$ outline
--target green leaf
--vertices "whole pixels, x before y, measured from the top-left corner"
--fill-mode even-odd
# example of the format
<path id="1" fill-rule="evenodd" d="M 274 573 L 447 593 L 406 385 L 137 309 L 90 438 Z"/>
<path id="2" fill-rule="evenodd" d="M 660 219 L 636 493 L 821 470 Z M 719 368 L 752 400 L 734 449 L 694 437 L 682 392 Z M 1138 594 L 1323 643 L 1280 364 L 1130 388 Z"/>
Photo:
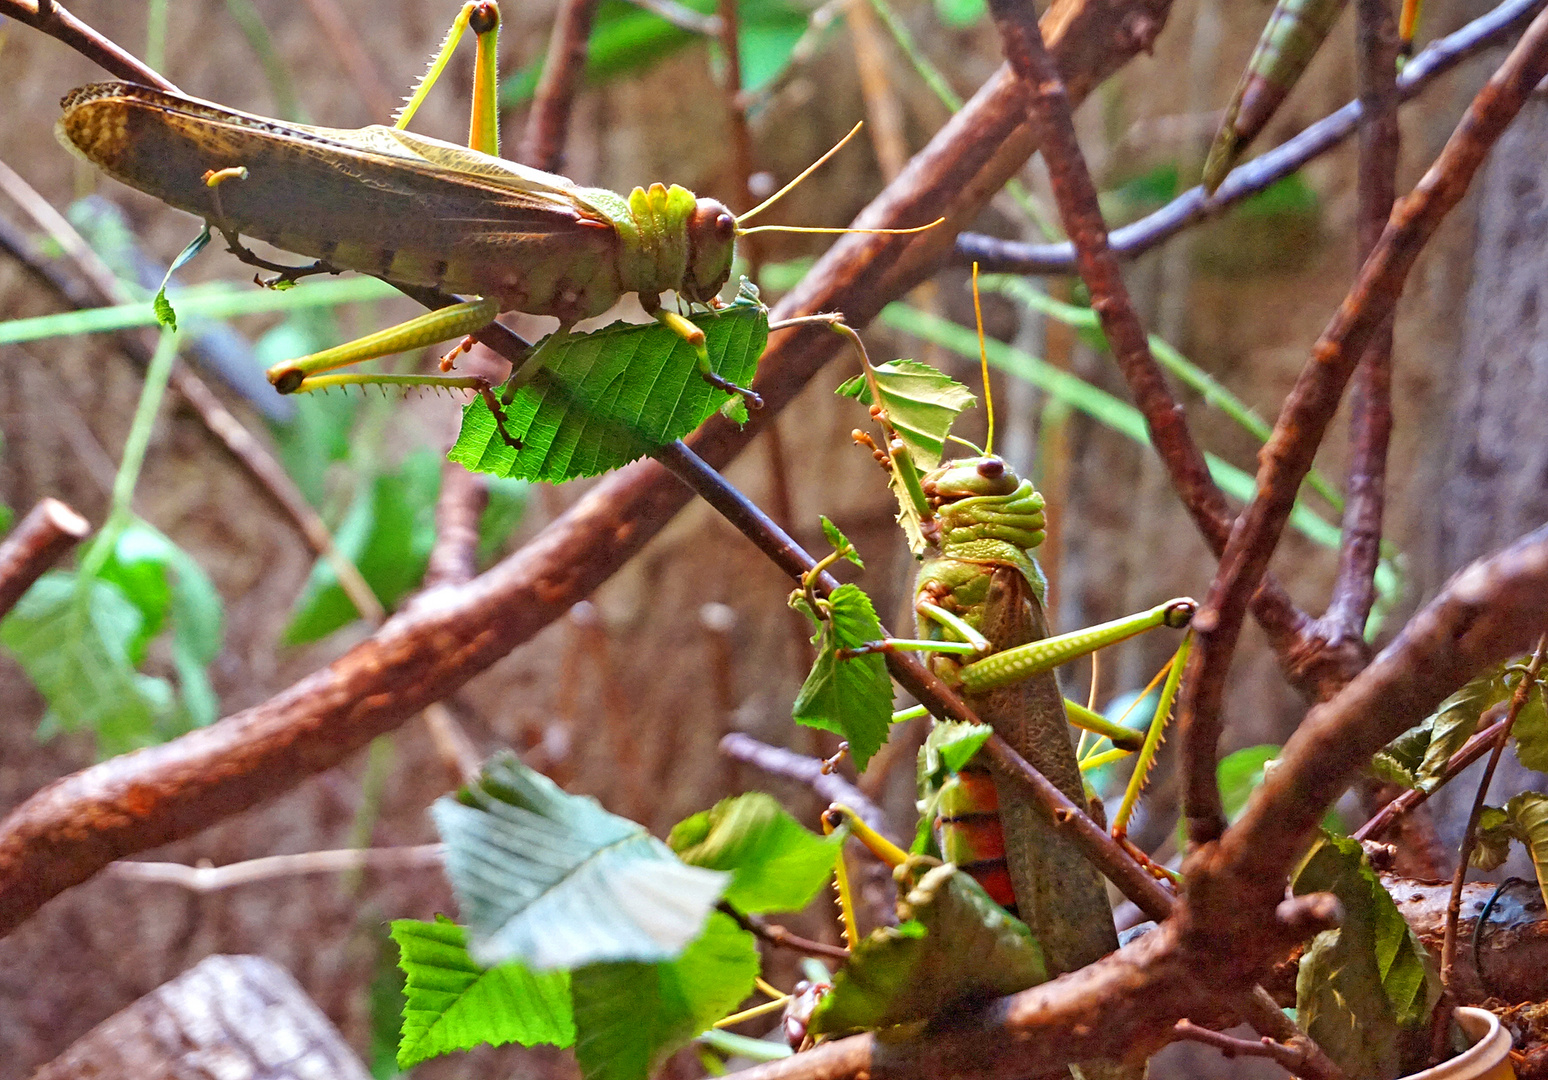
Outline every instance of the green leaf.
<path id="1" fill-rule="evenodd" d="M 1524 843 L 1533 862 L 1535 875 L 1546 904 L 1548 901 L 1548 795 L 1536 792 L 1524 792 L 1510 799 L 1505 809 L 1515 833 Z"/>
<path id="2" fill-rule="evenodd" d="M 647 1080 L 668 1056 L 724 1016 L 750 993 L 760 966 L 756 941 L 723 913 L 712 913 L 703 931 L 674 961 L 655 963 L 626 962 L 589 965 L 572 972 L 572 993 L 577 1034 L 576 1056 L 585 1080 Z"/>
<path id="3" fill-rule="evenodd" d="M 1476 677 L 1442 702 L 1435 712 L 1388 744 L 1373 760 L 1372 769 L 1381 779 L 1432 792 L 1439 783 L 1447 761 L 1475 732 L 1481 713 L 1507 698 L 1511 691 L 1504 678 L 1504 668 L 1502 664 Z"/>
<path id="4" fill-rule="evenodd" d="M 1357 1025 L 1369 1024 L 1370 1056 L 1385 1063 L 1388 1048 L 1377 1044 L 1384 1038 L 1383 1014 L 1400 1027 L 1412 1028 L 1427 1022 L 1440 990 L 1433 960 L 1405 921 L 1368 862 L 1359 842 L 1350 837 L 1322 837 L 1293 875 L 1292 888 L 1296 895 L 1322 891 L 1334 892 L 1344 909 L 1344 921 L 1328 954 L 1313 964 L 1317 978 L 1308 982 L 1306 990 L 1340 1032 L 1349 1012 Z M 1368 993 L 1366 963 L 1381 993 L 1381 1008 Z M 1317 982 L 1325 976 L 1336 979 L 1330 990 Z"/>
<path id="5" fill-rule="evenodd" d="M 961 771 L 974 757 L 993 732 L 988 725 L 939 720 L 933 723 L 918 756 L 917 790 L 919 814 L 915 837 L 910 849 L 911 853 L 941 857 L 936 841 L 933 824 L 938 816 L 942 789 L 950 777 Z"/>
<path id="6" fill-rule="evenodd" d="M 674 958 L 696 937 L 729 880 L 729 875 L 683 864 L 668 847 L 636 823 L 609 813 L 592 799 L 568 794 L 506 753 L 492 760 L 474 785 L 437 800 L 430 811 L 446 847 L 446 866 L 471 938 L 470 952 L 479 963 L 491 965 L 518 958 L 536 970 L 567 968 L 608 960 L 662 960 Z"/>
<path id="7" fill-rule="evenodd" d="M 434 512 L 440 484 L 440 466 L 432 452 L 421 450 L 408 455 L 395 472 L 378 476 L 361 488 L 335 535 L 335 545 L 344 556 L 352 560 L 385 608 L 390 609 L 421 582 L 435 538 Z M 359 618 L 359 612 L 339 584 L 330 560 L 319 557 L 295 606 L 294 614 L 281 639 L 284 645 L 297 645 L 317 640 Z"/>
<path id="8" fill-rule="evenodd" d="M 1515 749 L 1518 760 L 1525 766 L 1536 771 L 1548 773 L 1548 708 L 1545 708 L 1543 690 L 1540 686 L 1530 693 L 1511 730 L 1516 743 Z"/>
<path id="9" fill-rule="evenodd" d="M 483 1044 L 498 1045 L 517 1042 L 524 1046 L 547 1044 L 563 1047 L 573 1045 L 576 1035 L 570 1000 L 570 974 L 564 970 L 536 973 L 514 961 L 486 969 L 475 963 L 467 951 L 464 929 L 442 915 L 433 923 L 395 919 L 390 931 L 400 950 L 399 964 L 406 977 L 402 1030 L 397 1055 L 398 1067 L 406 1069 L 430 1057 Z"/>
<path id="10" fill-rule="evenodd" d="M 851 583 L 837 587 L 828 599 L 830 618 L 820 622 L 814 641 L 818 654 L 793 706 L 792 715 L 796 722 L 836 733 L 849 742 L 849 750 L 857 770 L 863 771 L 870 758 L 887 739 L 892 711 L 892 687 L 882 655 L 873 653 L 841 660 L 838 651 L 882 639 L 881 628 L 868 595 Z"/>
<path id="11" fill-rule="evenodd" d="M 206 670 L 220 650 L 223 637 L 223 602 L 209 577 L 192 557 L 147 523 L 135 519 L 119 535 L 112 554 L 99 573 L 102 578 L 117 583 L 141 611 L 144 621 L 141 637 L 148 639 L 158 633 L 169 614 L 172 632 L 171 655 L 178 677 L 180 701 L 187 721 L 183 728 L 207 725 L 219 717 L 219 702 Z M 137 661 L 143 657 L 143 649 L 131 648 L 131 655 Z"/>
<path id="12" fill-rule="evenodd" d="M 1301 958 L 1297 980 L 1297 1012 L 1299 1024 L 1348 1076 L 1372 1080 L 1389 1080 L 1399 1075 L 1398 1028 L 1368 952 L 1352 952 L 1343 945 L 1342 930 L 1329 930 L 1316 935 Z"/>
<path id="13" fill-rule="evenodd" d="M 1229 822 L 1234 823 L 1244 810 L 1251 795 L 1263 781 L 1266 765 L 1279 755 L 1280 745 L 1266 744 L 1236 751 L 1221 759 L 1217 769 L 1218 783 L 1224 808 Z"/>
<path id="14" fill-rule="evenodd" d="M 929 365 L 912 359 L 900 359 L 877 365 L 874 370 L 878 389 L 889 421 L 908 450 L 916 468 L 924 473 L 938 466 L 950 428 L 960 413 L 976 404 L 976 398 L 966 387 Z M 870 387 L 862 375 L 844 383 L 836 393 L 856 398 L 864 405 L 872 404 Z"/>
<path id="15" fill-rule="evenodd" d="M 1508 859 L 1510 843 L 1516 834 L 1507 811 L 1503 808 L 1485 806 L 1480 816 L 1475 835 L 1475 845 L 1469 856 L 1469 865 L 1486 872 L 1496 869 Z"/>
<path id="16" fill-rule="evenodd" d="M 700 378 L 695 350 L 681 337 L 661 324 L 615 324 L 565 341 L 505 410 L 506 430 L 524 445 L 519 453 L 501 438 L 487 405 L 478 397 L 464 411 L 461 433 L 448 457 L 475 471 L 555 483 L 620 467 L 695 429 L 726 400 L 727 395 Z M 750 383 L 767 338 L 767 310 L 745 291 L 736 302 L 716 313 L 696 315 L 691 320 L 704 329 L 712 369 L 737 385 Z"/>
<path id="17" fill-rule="evenodd" d="M 204 249 L 211 240 L 211 226 L 207 221 L 198 236 L 186 246 L 174 260 L 163 278 L 152 304 L 157 323 L 164 329 L 175 332 L 177 328 L 176 315 L 166 295 L 167 287 L 172 275 Z"/>
<path id="18" fill-rule="evenodd" d="M 142 637 L 143 615 L 116 584 L 98 579 L 79 585 L 75 574 L 53 571 L 39 579 L 0 624 L 0 642 L 14 656 L 50 707 L 40 727 L 40 737 L 58 732 L 90 731 L 95 734 L 99 757 L 105 758 L 162 741 L 165 732 L 177 730 L 174 694 L 165 680 L 136 673 L 130 648 Z"/>
<path id="19" fill-rule="evenodd" d="M 935 0 L 935 9 L 937 16 L 943 24 L 950 28 L 959 30 L 968 28 L 983 20 L 988 11 L 987 3 L 983 0 Z"/>
<path id="20" fill-rule="evenodd" d="M 836 552 L 859 568 L 864 569 L 864 564 L 853 545 L 841 530 L 825 516 L 820 516 L 820 522 L 825 537 Z"/>
<path id="21" fill-rule="evenodd" d="M 877 929 L 859 945 L 848 964 L 835 976 L 833 990 L 818 1003 L 809 1030 L 814 1034 L 886 1027 L 935 1017 L 954 1004 L 1009 994 L 1040 983 L 1048 978 L 1040 946 L 1026 925 L 997 906 L 970 876 L 948 864 L 925 871 L 911 860 L 909 890 L 899 903 L 900 926 Z"/>
<path id="22" fill-rule="evenodd" d="M 667 843 L 689 865 L 730 872 L 733 878 L 723 898 L 739 911 L 751 914 L 804 909 L 831 874 L 843 839 L 839 834 L 824 838 L 803 827 L 768 794 L 754 792 L 723 800 L 711 809 L 694 815 L 675 826 Z"/>

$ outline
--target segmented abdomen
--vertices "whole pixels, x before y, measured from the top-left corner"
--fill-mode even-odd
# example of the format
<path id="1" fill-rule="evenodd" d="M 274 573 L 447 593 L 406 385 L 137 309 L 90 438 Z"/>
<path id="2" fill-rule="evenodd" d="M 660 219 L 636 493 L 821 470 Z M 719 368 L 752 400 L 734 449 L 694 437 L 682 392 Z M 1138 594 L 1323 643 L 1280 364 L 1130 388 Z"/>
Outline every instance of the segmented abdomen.
<path id="1" fill-rule="evenodd" d="M 944 782 L 939 792 L 934 832 L 942 857 L 973 877 L 996 903 L 1017 915 L 1016 900 L 1008 869 L 1003 829 L 1000 822 L 998 796 L 993 780 L 988 771 L 971 764 Z"/>

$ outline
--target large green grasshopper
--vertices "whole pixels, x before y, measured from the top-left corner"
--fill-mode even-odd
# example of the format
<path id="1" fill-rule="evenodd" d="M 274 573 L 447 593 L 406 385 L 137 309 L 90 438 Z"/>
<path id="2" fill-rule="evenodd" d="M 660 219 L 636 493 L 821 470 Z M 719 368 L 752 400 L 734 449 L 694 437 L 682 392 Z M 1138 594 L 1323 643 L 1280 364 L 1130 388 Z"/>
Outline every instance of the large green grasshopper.
<path id="1" fill-rule="evenodd" d="M 58 132 L 63 142 L 114 178 L 207 220 L 244 260 L 268 266 L 240 244 L 241 233 L 317 260 L 311 267 L 279 268 L 289 280 L 307 273 L 355 270 L 401 285 L 476 296 L 353 342 L 273 366 L 267 375 L 282 394 L 364 382 L 485 389 L 476 378 L 423 375 L 322 375 L 331 369 L 477 332 L 506 309 L 558 318 L 560 325 L 512 374 L 504 400 L 541 367 L 579 321 L 601 314 L 627 293 L 637 293 L 645 310 L 696 346 L 703 379 L 759 405 L 757 396 L 712 372 L 702 330 L 660 302 L 669 290 L 687 305 L 714 305 L 730 274 L 736 237 L 754 231 L 740 224 L 789 190 L 789 186 L 738 219 L 719 201 L 659 183 L 621 195 L 507 161 L 497 155 L 495 48 L 499 17 L 494 2 L 465 4 L 437 59 L 394 125 L 342 130 L 287 123 L 231 110 L 209 102 L 121 82 L 86 85 L 65 96 Z M 470 148 L 411 134 L 404 128 L 467 27 L 474 29 L 478 43 Z"/>

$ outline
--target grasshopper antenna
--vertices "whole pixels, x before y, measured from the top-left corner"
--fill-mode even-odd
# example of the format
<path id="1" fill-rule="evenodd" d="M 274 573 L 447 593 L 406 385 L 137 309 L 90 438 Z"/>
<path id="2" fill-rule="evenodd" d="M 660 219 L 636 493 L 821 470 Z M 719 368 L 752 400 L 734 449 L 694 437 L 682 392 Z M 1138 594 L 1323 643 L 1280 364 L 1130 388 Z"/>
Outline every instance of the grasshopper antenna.
<path id="1" fill-rule="evenodd" d="M 790 226 L 777 225 L 748 228 L 741 227 L 743 223 L 767 209 L 790 192 L 830 159 L 856 136 L 863 127 L 863 121 L 858 123 L 838 142 L 792 180 L 761 203 L 736 218 L 738 236 L 744 236 L 762 232 L 776 232 L 818 234 L 847 234 L 854 233 L 878 235 L 907 235 L 924 231 L 943 223 L 945 218 L 941 217 L 926 225 L 902 229 L 862 229 Z"/>
<path id="2" fill-rule="evenodd" d="M 987 418 L 987 431 L 984 452 L 986 456 L 993 454 L 993 446 L 995 418 L 990 381 L 990 376 L 979 288 L 979 263 L 975 260 L 972 265 L 972 292 L 978 341 L 980 349 L 981 368 Z"/>

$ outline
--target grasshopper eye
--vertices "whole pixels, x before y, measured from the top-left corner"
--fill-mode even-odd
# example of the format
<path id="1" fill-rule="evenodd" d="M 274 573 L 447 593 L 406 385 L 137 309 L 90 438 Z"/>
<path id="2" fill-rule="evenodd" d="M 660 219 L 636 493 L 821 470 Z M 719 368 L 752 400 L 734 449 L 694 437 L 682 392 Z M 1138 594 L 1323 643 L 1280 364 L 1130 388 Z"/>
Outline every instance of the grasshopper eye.
<path id="1" fill-rule="evenodd" d="M 717 239 L 728 242 L 734 238 L 736 226 L 735 220 L 731 214 L 726 211 L 717 216 L 714 222 L 714 228 Z"/>
<path id="2" fill-rule="evenodd" d="M 977 464 L 977 471 L 983 478 L 991 480 L 998 479 L 1004 475 L 1006 467 L 1004 461 L 998 458 L 986 458 Z"/>

